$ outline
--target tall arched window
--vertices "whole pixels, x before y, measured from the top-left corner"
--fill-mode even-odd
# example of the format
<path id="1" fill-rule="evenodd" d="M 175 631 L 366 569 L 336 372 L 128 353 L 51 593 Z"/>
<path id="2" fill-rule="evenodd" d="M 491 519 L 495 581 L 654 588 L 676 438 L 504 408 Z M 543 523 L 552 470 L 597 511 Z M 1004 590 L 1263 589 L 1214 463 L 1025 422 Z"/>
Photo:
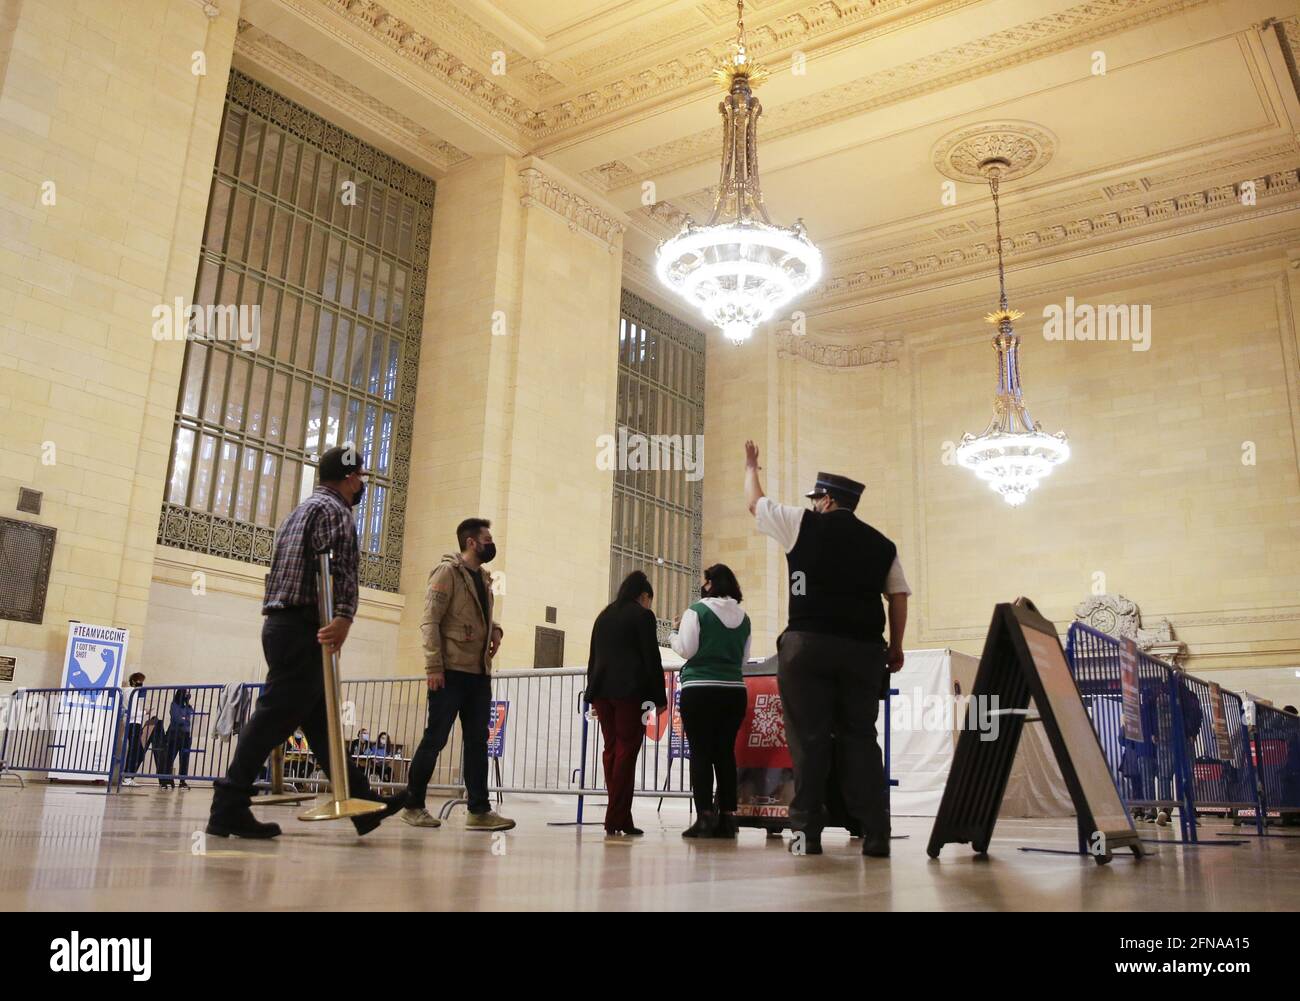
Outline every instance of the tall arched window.
<path id="1" fill-rule="evenodd" d="M 243 75 L 232 71 L 214 172 L 194 298 L 205 319 L 188 341 L 158 541 L 265 565 L 270 559 L 274 528 L 313 487 L 317 455 L 336 444 L 354 442 L 364 454 L 371 482 L 357 516 L 363 585 L 397 591 L 434 187 L 428 179 Z"/>
<path id="2" fill-rule="evenodd" d="M 646 571 L 655 589 L 661 642 L 666 642 L 672 619 L 697 598 L 702 566 L 701 539 L 703 482 L 702 477 L 702 439 L 704 430 L 705 346 L 704 335 L 625 289 L 621 301 L 616 430 L 621 454 L 631 455 L 644 441 L 651 468 L 626 468 L 620 462 L 614 476 L 610 588 L 611 598 L 625 575 L 636 568 Z M 645 466 L 645 461 L 632 461 L 628 466 Z"/>

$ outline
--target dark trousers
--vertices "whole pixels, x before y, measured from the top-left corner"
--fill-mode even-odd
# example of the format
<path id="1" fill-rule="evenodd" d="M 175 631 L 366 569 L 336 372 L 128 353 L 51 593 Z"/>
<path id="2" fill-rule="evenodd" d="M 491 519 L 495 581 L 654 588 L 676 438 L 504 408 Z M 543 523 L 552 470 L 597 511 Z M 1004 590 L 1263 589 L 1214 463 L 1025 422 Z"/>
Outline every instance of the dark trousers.
<path id="1" fill-rule="evenodd" d="M 162 752 L 162 758 L 158 761 L 160 774 L 168 777 L 160 780 L 160 785 L 169 787 L 173 785 L 172 777 L 174 764 L 179 754 L 180 764 L 179 776 L 182 780 L 188 777 L 190 750 L 192 746 L 192 732 L 175 726 L 166 732 Z"/>
<path id="2" fill-rule="evenodd" d="M 126 728 L 124 773 L 128 775 L 136 773 L 144 761 L 146 750 L 142 743 L 143 723 L 128 723 Z"/>
<path id="3" fill-rule="evenodd" d="M 717 780 L 717 803 L 720 813 L 735 813 L 737 806 L 737 775 L 735 755 L 735 740 L 747 709 L 746 689 L 717 686 L 690 686 L 681 689 L 681 717 L 690 749 L 690 771 L 696 809 L 702 812 L 713 811 L 714 775 Z"/>
<path id="4" fill-rule="evenodd" d="M 886 783 L 881 752 L 876 739 L 876 722 L 885 673 L 885 650 L 881 645 L 822 634 L 786 631 L 780 639 L 778 653 L 778 684 L 782 699 L 786 736 L 794 764 L 795 794 L 788 810 L 792 829 L 819 833 L 825 824 L 826 787 L 833 759 L 847 813 L 860 821 L 866 839 L 889 838 Z"/>
<path id="5" fill-rule="evenodd" d="M 608 798 L 604 827 L 608 833 L 634 827 L 631 812 L 635 783 L 635 769 L 645 731 L 642 722 L 641 701 L 634 699 L 613 699 L 599 698 L 592 701 L 601 730 L 603 744 L 602 761 Z"/>
<path id="6" fill-rule="evenodd" d="M 263 651 L 269 668 L 265 686 L 252 715 L 243 728 L 225 778 L 215 781 L 212 815 L 230 815 L 248 807 L 255 782 L 273 748 L 283 745 L 299 725 L 326 775 L 330 770 L 329 740 L 322 667 L 322 649 L 315 636 L 319 628 L 315 615 L 302 610 L 267 615 L 262 630 Z M 362 771 L 348 758 L 349 791 L 353 798 L 376 799 Z"/>
<path id="7" fill-rule="evenodd" d="M 445 672 L 446 686 L 436 691 L 429 691 L 427 724 L 421 741 L 412 759 L 407 794 L 407 807 L 423 808 L 429 782 L 435 769 L 438 756 L 446 744 L 457 716 L 460 718 L 463 744 L 462 773 L 467 795 L 467 809 L 472 815 L 489 812 L 487 741 L 491 698 L 491 679 L 486 675 L 449 670 Z"/>

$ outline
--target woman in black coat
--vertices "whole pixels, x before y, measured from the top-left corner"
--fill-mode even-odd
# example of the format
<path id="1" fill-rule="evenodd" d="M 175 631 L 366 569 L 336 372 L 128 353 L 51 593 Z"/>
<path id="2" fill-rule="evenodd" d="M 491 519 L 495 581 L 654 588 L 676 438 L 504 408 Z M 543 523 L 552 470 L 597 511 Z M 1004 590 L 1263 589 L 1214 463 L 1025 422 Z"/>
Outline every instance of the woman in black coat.
<path id="1" fill-rule="evenodd" d="M 633 570 L 621 584 L 614 602 L 604 609 L 593 624 L 585 698 L 591 703 L 601 728 L 604 747 L 602 759 L 608 793 L 605 827 L 607 835 L 640 835 L 644 832 L 634 826 L 631 811 L 637 758 L 644 735 L 643 714 L 664 709 L 668 703 L 656 631 L 656 618 L 652 610 L 653 590 L 645 573 Z"/>

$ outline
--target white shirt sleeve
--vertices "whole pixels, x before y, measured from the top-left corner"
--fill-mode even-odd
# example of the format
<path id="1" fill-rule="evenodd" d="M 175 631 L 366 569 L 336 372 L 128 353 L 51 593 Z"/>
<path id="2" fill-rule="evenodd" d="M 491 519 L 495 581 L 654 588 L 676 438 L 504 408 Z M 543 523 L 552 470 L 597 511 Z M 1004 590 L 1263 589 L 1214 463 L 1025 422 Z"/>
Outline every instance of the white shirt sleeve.
<path id="1" fill-rule="evenodd" d="M 912 592 L 907 582 L 899 560 L 896 556 L 887 575 L 884 590 L 885 595 L 910 595 Z"/>
<path id="2" fill-rule="evenodd" d="M 698 651 L 699 643 L 699 624 L 698 617 L 693 609 L 689 608 L 682 613 L 678 631 L 672 633 L 670 637 L 670 646 L 674 652 L 685 660 L 689 660 Z"/>
<path id="3" fill-rule="evenodd" d="M 765 496 L 758 500 L 755 510 L 756 523 L 759 531 L 777 541 L 785 553 L 789 553 L 795 547 L 805 509 L 777 503 Z"/>

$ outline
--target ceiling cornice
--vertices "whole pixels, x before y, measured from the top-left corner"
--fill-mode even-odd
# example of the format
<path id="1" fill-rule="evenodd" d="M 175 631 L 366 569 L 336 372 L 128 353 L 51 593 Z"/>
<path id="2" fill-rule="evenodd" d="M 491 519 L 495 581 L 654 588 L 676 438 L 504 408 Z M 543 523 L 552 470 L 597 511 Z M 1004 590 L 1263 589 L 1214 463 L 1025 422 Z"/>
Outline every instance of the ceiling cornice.
<path id="1" fill-rule="evenodd" d="M 325 11 L 389 50 L 392 55 L 437 79 L 481 125 L 508 132 L 514 145 L 536 152 L 554 151 L 558 139 L 615 119 L 625 122 L 631 112 L 650 113 L 675 100 L 693 99 L 711 85 L 711 74 L 730 42 L 727 35 L 676 57 L 640 65 L 626 49 L 607 65 L 618 74 L 605 79 L 592 70 L 574 76 L 581 86 L 561 100 L 546 97 L 564 82 L 543 68 L 551 64 L 527 58 L 446 0 L 352 0 L 282 0 L 318 25 L 326 26 Z M 766 117 L 779 137 L 911 96 L 935 90 L 1095 38 L 1212 2 L 1208 0 L 1083 0 L 1070 8 L 917 59 L 769 110 Z M 812 57 L 974 5 L 979 0 L 950 0 L 937 6 L 918 0 L 883 0 L 873 8 L 868 0 L 811 0 L 797 10 L 749 28 L 755 56 L 774 65 L 797 49 Z M 639 171 L 694 163 L 712 157 L 716 129 L 709 129 L 644 151 L 636 157 Z M 504 53 L 508 72 L 494 75 L 490 62 L 494 52 Z M 424 30 L 411 22 L 417 10 Z M 596 186 L 599 175 L 583 179 Z"/>
<path id="2" fill-rule="evenodd" d="M 1078 259 L 1080 266 L 1069 282 L 1075 289 L 1100 288 L 1113 289 L 1131 286 L 1166 273 L 1176 273 L 1214 262 L 1225 261 L 1231 266 L 1231 259 L 1267 251 L 1282 251 L 1300 246 L 1300 225 L 1282 231 L 1196 250 L 1157 257 L 1127 265 L 1084 269 L 1085 259 Z M 898 300 L 898 309 L 877 315 L 860 325 L 861 330 L 876 332 L 871 339 L 879 339 L 879 331 L 903 332 L 909 341 L 919 335 L 923 341 L 933 336 L 928 332 L 936 326 L 952 322 L 954 316 L 970 314 L 973 331 L 980 326 L 979 321 L 987 312 L 991 301 L 986 291 L 959 297 L 947 297 L 938 305 L 917 309 L 914 301 Z M 1014 296 L 1017 301 L 1027 302 L 1058 298 L 1063 294 L 1059 278 L 1033 283 L 1023 282 L 1017 285 Z M 835 319 L 834 311 L 816 314 L 817 323 Z M 1292 205 L 1281 210 L 1294 212 L 1298 206 Z"/>
<path id="3" fill-rule="evenodd" d="M 1024 258 L 1058 259 L 1076 253 L 1079 242 L 1101 239 L 1090 250 L 1108 249 L 1150 239 L 1172 222 L 1218 213 L 1217 219 L 1199 220 L 1200 226 L 1232 224 L 1270 213 L 1281 203 L 1293 209 L 1300 201 L 1300 172 L 1294 167 L 1254 178 L 1256 206 L 1243 205 L 1242 194 L 1246 180 L 1203 187 L 1049 225 L 1024 229 L 1003 236 L 1003 250 L 1008 261 Z M 833 276 L 808 293 L 804 302 L 828 304 L 849 300 L 856 302 L 869 301 L 878 291 L 900 287 L 915 282 L 932 282 L 936 275 L 986 270 L 996 258 L 996 247 L 982 240 L 919 257 L 897 260 L 873 268 Z M 1128 238 L 1107 239 L 1122 233 L 1131 234 Z"/>
<path id="4" fill-rule="evenodd" d="M 235 66 L 258 76 L 266 74 L 286 80 L 328 107 L 364 124 L 369 129 L 379 134 L 421 167 L 441 173 L 470 159 L 469 154 L 433 134 L 416 122 L 242 18 L 238 24 L 235 46 Z"/>

